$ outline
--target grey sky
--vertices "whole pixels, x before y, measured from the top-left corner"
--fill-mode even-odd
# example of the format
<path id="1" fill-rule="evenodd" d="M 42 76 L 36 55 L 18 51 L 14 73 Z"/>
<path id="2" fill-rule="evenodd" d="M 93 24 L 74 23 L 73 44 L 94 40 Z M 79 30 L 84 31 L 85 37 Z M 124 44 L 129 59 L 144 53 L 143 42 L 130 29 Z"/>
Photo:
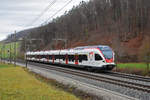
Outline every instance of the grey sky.
<path id="1" fill-rule="evenodd" d="M 1 0 L 0 7 L 0 40 L 5 39 L 7 35 L 13 33 L 16 29 L 16 31 L 20 31 L 31 27 L 38 26 L 44 22 L 53 14 L 69 1 L 70 0 L 57 0 L 57 1 L 42 17 L 36 22 L 31 26 L 28 25 L 46 8 L 53 0 Z M 62 15 L 67 9 L 67 11 L 73 7 L 73 5 L 77 5 L 82 1 L 90 1 L 88 0 L 73 0 L 65 9 L 54 17 Z"/>

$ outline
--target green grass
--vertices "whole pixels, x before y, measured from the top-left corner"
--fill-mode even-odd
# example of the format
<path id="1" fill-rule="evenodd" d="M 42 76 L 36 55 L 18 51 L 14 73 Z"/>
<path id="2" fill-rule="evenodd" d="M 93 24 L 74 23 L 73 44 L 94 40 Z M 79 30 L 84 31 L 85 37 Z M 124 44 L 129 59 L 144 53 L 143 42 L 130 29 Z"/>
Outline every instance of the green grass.
<path id="1" fill-rule="evenodd" d="M 117 63 L 116 71 L 117 71 L 125 73 L 133 74 L 145 76 L 150 76 L 150 66 L 149 64 L 149 69 L 147 69 L 147 67 L 146 63 L 119 63 L 118 65 Z"/>
<path id="2" fill-rule="evenodd" d="M 3 68 L 12 67 L 12 65 L 4 64 L 0 64 L 0 68 Z"/>
<path id="3" fill-rule="evenodd" d="M 71 94 L 58 89 L 57 88 L 47 84 L 38 80 L 32 75 L 31 76 L 28 72 L 24 71 L 24 69 L 20 67 L 12 67 L 11 65 L 0 65 L 1 69 L 0 67 L 0 100 L 79 100 L 78 98 Z M 3 66 L 3 68 L 1 67 Z"/>
<path id="4" fill-rule="evenodd" d="M 11 52 L 11 57 L 14 58 L 15 51 L 14 47 L 15 49 L 15 44 L 13 41 L 12 43 L 8 43 L 4 45 L 3 43 L 0 43 L 0 57 L 7 58 L 7 59 L 10 58 L 10 50 Z M 16 48 L 17 52 L 16 51 L 17 55 L 20 47 L 20 43 L 18 41 L 16 44 Z M 10 49 L 11 46 L 11 51 Z M 8 51 L 9 51 L 9 52 L 8 53 Z"/>
<path id="5" fill-rule="evenodd" d="M 118 66 L 116 67 L 121 68 L 134 68 L 143 69 L 147 69 L 147 65 L 144 63 L 120 63 L 116 65 Z"/>

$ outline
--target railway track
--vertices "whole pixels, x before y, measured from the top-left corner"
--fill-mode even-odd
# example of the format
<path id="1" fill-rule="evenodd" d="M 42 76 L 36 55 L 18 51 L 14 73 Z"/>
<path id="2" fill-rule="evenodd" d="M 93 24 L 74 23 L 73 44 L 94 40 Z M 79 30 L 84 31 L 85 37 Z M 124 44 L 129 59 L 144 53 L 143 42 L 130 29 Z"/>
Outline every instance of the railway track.
<path id="1" fill-rule="evenodd" d="M 105 71 L 105 74 L 117 77 L 122 77 L 123 78 L 136 80 L 146 82 L 150 82 L 150 78 L 148 77 L 141 76 L 137 75 L 129 74 L 117 72 L 107 71 Z M 20 60 L 17 62 L 26 63 L 24 62 L 21 60 Z M 100 74 L 102 74 L 101 72 Z M 74 68 L 73 67 L 73 69 L 74 69 Z"/>
<path id="2" fill-rule="evenodd" d="M 141 76 L 137 75 L 129 74 L 117 72 L 107 71 L 105 71 L 107 75 L 111 75 L 112 76 L 125 78 L 130 79 L 141 81 L 146 82 L 150 82 L 150 78 L 148 77 Z"/>
<path id="3" fill-rule="evenodd" d="M 77 70 L 70 69 L 66 68 L 58 67 L 51 65 L 47 65 L 43 64 L 35 63 L 32 62 L 31 64 L 38 66 L 40 65 L 41 66 L 44 68 L 51 70 L 55 70 L 56 71 L 65 73 L 81 77 L 88 79 L 91 79 L 95 81 L 103 82 L 111 84 L 120 86 L 136 90 L 144 92 L 150 93 L 150 86 L 148 85 L 146 85 L 138 83 L 131 82 L 123 80 L 112 78 L 108 77 L 104 75 L 94 73 L 88 72 Z"/>

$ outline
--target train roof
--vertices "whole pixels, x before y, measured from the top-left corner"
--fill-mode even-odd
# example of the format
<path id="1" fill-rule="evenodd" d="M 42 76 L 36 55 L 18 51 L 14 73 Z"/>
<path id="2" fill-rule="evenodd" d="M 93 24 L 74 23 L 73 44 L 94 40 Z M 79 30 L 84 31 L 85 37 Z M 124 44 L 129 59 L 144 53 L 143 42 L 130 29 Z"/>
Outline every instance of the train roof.
<path id="1" fill-rule="evenodd" d="M 96 45 L 94 46 L 82 46 L 68 49 L 58 50 L 53 50 L 43 51 L 29 52 L 25 53 L 28 55 L 40 55 L 38 54 L 42 55 L 51 54 L 56 53 L 54 54 L 59 54 L 61 50 L 61 53 L 66 53 L 79 52 L 80 50 L 80 53 L 83 49 L 85 52 L 85 49 L 93 49 L 98 48 L 102 50 L 110 50 L 111 48 L 109 46 L 105 45 Z"/>
<path id="2" fill-rule="evenodd" d="M 93 48 L 104 48 L 108 47 L 106 48 L 110 47 L 106 45 L 96 45 L 94 46 L 84 46 L 73 48 L 76 50 L 82 49 Z"/>

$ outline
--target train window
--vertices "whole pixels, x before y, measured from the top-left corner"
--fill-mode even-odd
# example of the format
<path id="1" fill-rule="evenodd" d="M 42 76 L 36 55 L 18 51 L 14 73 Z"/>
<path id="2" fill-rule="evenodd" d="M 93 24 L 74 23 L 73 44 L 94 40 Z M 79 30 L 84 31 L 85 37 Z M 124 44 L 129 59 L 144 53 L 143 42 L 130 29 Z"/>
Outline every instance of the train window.
<path id="1" fill-rule="evenodd" d="M 27 58 L 30 58 L 30 55 L 26 55 Z"/>
<path id="2" fill-rule="evenodd" d="M 70 62 L 71 60 L 71 55 L 68 55 L 68 58 Z"/>
<path id="3" fill-rule="evenodd" d="M 45 56 L 43 57 L 47 59 L 47 55 L 43 55 Z"/>
<path id="4" fill-rule="evenodd" d="M 75 56 L 73 55 L 71 55 L 71 57 L 72 63 L 75 59 Z"/>
<path id="5" fill-rule="evenodd" d="M 63 59 L 61 60 L 65 61 L 65 55 L 59 55 L 59 59 Z"/>
<path id="6" fill-rule="evenodd" d="M 52 55 L 48 55 L 48 57 L 51 61 L 52 58 Z"/>
<path id="7" fill-rule="evenodd" d="M 60 59 L 63 59 L 63 55 L 60 55 Z"/>
<path id="8" fill-rule="evenodd" d="M 68 55 L 69 62 L 70 61 L 74 61 L 74 55 Z"/>
<path id="9" fill-rule="evenodd" d="M 41 58 L 46 58 L 46 55 L 41 55 Z"/>
<path id="10" fill-rule="evenodd" d="M 65 59 L 65 55 L 63 55 L 63 61 L 65 61 L 66 57 Z"/>
<path id="11" fill-rule="evenodd" d="M 35 56 L 36 60 L 38 57 L 36 54 Z"/>
<path id="12" fill-rule="evenodd" d="M 82 55 L 82 60 L 87 61 L 88 59 L 87 60 L 87 55 Z"/>
<path id="13" fill-rule="evenodd" d="M 99 54 L 95 54 L 95 61 L 102 60 L 102 58 Z"/>
<path id="14" fill-rule="evenodd" d="M 62 55 L 62 58 L 64 62 L 65 60 L 65 55 Z"/>
<path id="15" fill-rule="evenodd" d="M 33 55 L 30 55 L 30 58 L 33 58 Z"/>
<path id="16" fill-rule="evenodd" d="M 60 56 L 59 55 L 55 55 L 55 60 L 58 59 L 60 59 Z"/>
<path id="17" fill-rule="evenodd" d="M 85 61 L 89 60 L 87 58 L 87 55 L 79 55 L 79 62 Z"/>
<path id="18" fill-rule="evenodd" d="M 79 55 L 79 62 L 82 62 L 82 55 Z"/>

